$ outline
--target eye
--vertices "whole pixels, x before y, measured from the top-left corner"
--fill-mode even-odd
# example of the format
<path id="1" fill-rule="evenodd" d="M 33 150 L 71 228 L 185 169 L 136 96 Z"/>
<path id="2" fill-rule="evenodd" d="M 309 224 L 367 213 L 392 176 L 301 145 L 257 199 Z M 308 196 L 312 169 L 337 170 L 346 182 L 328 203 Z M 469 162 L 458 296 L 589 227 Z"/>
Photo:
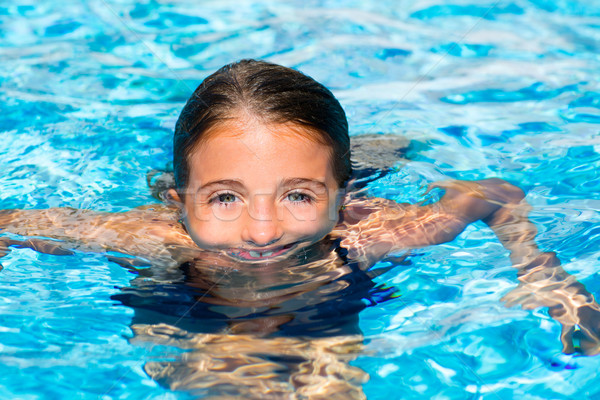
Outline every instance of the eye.
<path id="1" fill-rule="evenodd" d="M 231 203 L 236 201 L 238 199 L 237 198 L 234 194 L 230 193 L 222 193 L 217 196 L 218 201 L 222 203 Z"/>
<path id="2" fill-rule="evenodd" d="M 287 200 L 291 201 L 292 202 L 310 202 L 314 199 L 308 195 L 304 193 L 300 192 L 292 192 L 287 195 Z"/>
<path id="3" fill-rule="evenodd" d="M 223 193 L 218 193 L 213 196 L 208 202 L 212 204 L 228 206 L 240 200 L 236 194 L 228 192 L 221 192 Z"/>

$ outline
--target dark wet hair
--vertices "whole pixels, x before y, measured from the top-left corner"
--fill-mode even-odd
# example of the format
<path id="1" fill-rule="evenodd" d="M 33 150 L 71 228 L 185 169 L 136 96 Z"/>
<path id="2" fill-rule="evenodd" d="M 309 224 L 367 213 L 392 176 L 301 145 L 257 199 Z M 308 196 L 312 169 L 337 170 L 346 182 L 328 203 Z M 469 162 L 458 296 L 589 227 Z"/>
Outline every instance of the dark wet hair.
<path id="1" fill-rule="evenodd" d="M 308 137 L 327 145 L 332 149 L 332 164 L 335 178 L 340 187 L 344 187 L 352 172 L 350 160 L 350 143 L 346 116 L 339 102 L 329 90 L 313 79 L 296 70 L 267 62 L 254 60 L 242 60 L 223 67 L 205 79 L 194 92 L 183 109 L 177 121 L 174 136 L 174 155 L 173 164 L 176 186 L 179 191 L 187 187 L 189 176 L 189 158 L 208 130 L 222 121 L 234 119 L 244 111 L 266 123 L 293 123 L 307 128 Z"/>

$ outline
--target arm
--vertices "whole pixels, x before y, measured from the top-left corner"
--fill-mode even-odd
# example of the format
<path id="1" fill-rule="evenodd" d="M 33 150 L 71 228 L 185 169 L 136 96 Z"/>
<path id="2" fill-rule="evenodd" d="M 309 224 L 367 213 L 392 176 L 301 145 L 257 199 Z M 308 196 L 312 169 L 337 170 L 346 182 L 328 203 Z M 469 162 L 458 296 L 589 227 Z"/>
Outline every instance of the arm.
<path id="1" fill-rule="evenodd" d="M 342 245 L 350 249 L 351 257 L 362 258 L 370 266 L 391 252 L 443 243 L 450 241 L 463 231 L 467 225 L 478 220 L 489 218 L 500 209 L 519 202 L 524 196 L 521 190 L 499 179 L 490 179 L 476 182 L 460 181 L 441 182 L 431 186 L 445 189 L 445 194 L 438 202 L 424 206 L 394 203 L 394 201 L 382 199 L 354 200 L 347 203 L 334 234 L 342 237 Z"/>
<path id="2" fill-rule="evenodd" d="M 191 245 L 191 240 L 177 222 L 176 212 L 172 209 L 162 206 L 148 206 L 121 213 L 110 213 L 68 208 L 54 208 L 42 210 L 0 210 L 0 229 L 23 236 L 39 236 L 67 241 L 72 248 L 83 248 L 90 251 L 115 251 L 144 257 L 158 255 L 165 252 L 165 245 L 169 244 L 182 245 Z"/>
<path id="3" fill-rule="evenodd" d="M 380 204 L 359 205 L 351 206 L 349 214 L 344 216 L 350 235 L 341 242 L 354 248 L 354 256 L 362 257 L 370 265 L 394 250 L 419 247 L 442 243 L 452 240 L 470 223 L 481 220 L 493 230 L 505 248 L 509 251 L 513 265 L 518 271 L 519 287 L 504 297 L 508 306 L 519 304 L 528 309 L 543 306 L 549 308 L 550 315 L 562 324 L 563 330 L 561 337 L 564 346 L 563 351 L 570 354 L 574 351 L 573 338 L 579 339 L 581 350 L 586 354 L 600 353 L 600 308 L 586 288 L 563 269 L 555 253 L 541 252 L 534 241 L 537 231 L 536 227 L 528 218 L 530 207 L 525 201 L 523 191 L 499 178 L 472 182 L 464 181 L 451 181 L 438 183 L 432 186 L 444 188 L 446 192 L 439 202 L 427 206 L 399 205 L 387 200 L 376 199 Z M 372 237 L 368 240 L 364 235 L 370 232 Z M 574 332 L 577 325 L 581 330 Z"/>
<path id="4" fill-rule="evenodd" d="M 584 286 L 562 268 L 559 260 L 554 252 L 541 252 L 535 242 L 537 229 L 528 217 L 531 207 L 524 199 L 524 193 L 514 186 L 498 180 L 488 180 L 474 183 L 477 192 L 484 195 L 480 197 L 499 205 L 494 211 L 481 219 L 493 230 L 504 247 L 509 250 L 512 263 L 518 271 L 519 286 L 504 297 L 507 306 L 521 304 L 524 309 L 532 309 L 538 307 L 548 307 L 550 316 L 561 323 L 562 327 L 561 339 L 564 352 L 570 354 L 576 350 L 573 343 L 574 335 L 579 342 L 579 351 L 590 355 L 600 353 L 600 307 Z M 575 333 L 575 326 L 581 329 Z"/>
<path id="5" fill-rule="evenodd" d="M 600 350 L 600 307 L 596 302 L 593 295 L 588 292 L 584 286 L 562 268 L 559 260 L 554 252 L 540 252 L 534 240 L 538 230 L 528 218 L 530 206 L 524 200 L 500 208 L 484 220 L 494 231 L 504 246 L 509 250 L 513 266 L 518 269 L 519 284 L 517 288 L 505 295 L 503 299 L 508 307 L 519 304 L 525 309 L 531 309 L 543 306 L 548 307 L 550 316 L 562 324 L 561 340 L 563 344 L 563 352 L 570 354 L 577 350 L 589 355 L 599 354 Z M 578 349 L 574 344 L 574 338 L 579 342 Z"/>

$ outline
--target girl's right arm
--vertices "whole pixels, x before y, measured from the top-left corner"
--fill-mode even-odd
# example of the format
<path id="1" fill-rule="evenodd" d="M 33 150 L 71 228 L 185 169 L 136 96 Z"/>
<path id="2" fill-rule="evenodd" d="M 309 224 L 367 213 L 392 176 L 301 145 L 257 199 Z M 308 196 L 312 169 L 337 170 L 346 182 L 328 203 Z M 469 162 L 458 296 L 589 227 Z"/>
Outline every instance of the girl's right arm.
<path id="1" fill-rule="evenodd" d="M 89 210 L 82 210 L 70 208 L 52 208 L 40 210 L 36 209 L 31 210 L 17 209 L 0 210 L 0 229 L 23 236 L 40 236 L 62 240 L 75 241 L 84 241 L 91 242 L 95 234 L 95 228 L 103 223 L 101 213 L 94 212 Z"/>
<path id="2" fill-rule="evenodd" d="M 82 248 L 89 251 L 115 251 L 133 255 L 140 255 L 146 257 L 165 252 L 165 245 L 170 244 L 187 246 L 191 244 L 191 240 L 178 223 L 176 211 L 168 207 L 158 205 L 138 208 L 130 211 L 118 213 L 111 213 L 69 208 L 53 208 L 41 210 L 0 210 L 0 229 L 5 231 L 24 236 L 32 236 L 58 239 L 67 242 L 71 248 Z"/>

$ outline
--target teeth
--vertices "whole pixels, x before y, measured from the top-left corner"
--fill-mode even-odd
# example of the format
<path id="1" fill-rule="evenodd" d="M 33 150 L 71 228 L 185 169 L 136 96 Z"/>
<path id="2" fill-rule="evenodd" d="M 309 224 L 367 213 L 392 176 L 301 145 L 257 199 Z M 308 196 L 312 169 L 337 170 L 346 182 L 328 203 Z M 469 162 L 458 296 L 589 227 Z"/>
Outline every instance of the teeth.
<path id="1" fill-rule="evenodd" d="M 271 256 L 274 252 L 274 251 L 267 252 L 263 252 L 249 251 L 250 256 L 253 258 L 258 258 L 267 257 Z"/>

